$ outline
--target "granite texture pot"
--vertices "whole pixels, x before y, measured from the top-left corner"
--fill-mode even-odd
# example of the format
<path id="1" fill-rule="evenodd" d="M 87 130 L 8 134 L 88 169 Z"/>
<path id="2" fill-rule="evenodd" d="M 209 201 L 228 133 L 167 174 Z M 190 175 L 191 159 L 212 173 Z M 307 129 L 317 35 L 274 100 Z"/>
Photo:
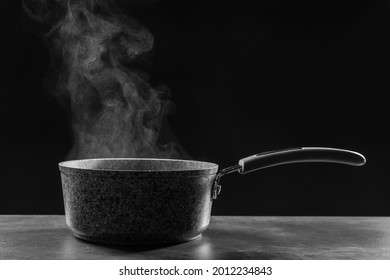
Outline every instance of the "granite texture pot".
<path id="1" fill-rule="evenodd" d="M 333 162 L 354 165 L 361 165 L 365 163 L 364 157 L 356 152 L 330 148 L 295 148 L 257 154 L 240 160 L 238 164 L 218 171 L 218 165 L 213 163 L 182 160 L 126 158 L 89 159 L 60 162 L 59 167 L 61 175 L 66 218 L 66 222 L 76 237 L 89 241 L 112 244 L 153 245 L 183 242 L 198 238 L 209 224 L 213 199 L 216 199 L 221 189 L 220 180 L 223 175 L 237 171 L 243 174 L 266 167 L 289 163 L 318 161 Z"/>
<path id="2" fill-rule="evenodd" d="M 172 243 L 186 241 L 197 238 L 207 227 L 209 223 L 211 208 L 211 191 L 215 178 L 218 166 L 211 163 L 191 161 L 153 159 L 91 159 L 87 160 L 70 161 L 60 164 L 66 217 L 66 222 L 76 236 L 86 240 L 106 243 L 149 244 Z"/>

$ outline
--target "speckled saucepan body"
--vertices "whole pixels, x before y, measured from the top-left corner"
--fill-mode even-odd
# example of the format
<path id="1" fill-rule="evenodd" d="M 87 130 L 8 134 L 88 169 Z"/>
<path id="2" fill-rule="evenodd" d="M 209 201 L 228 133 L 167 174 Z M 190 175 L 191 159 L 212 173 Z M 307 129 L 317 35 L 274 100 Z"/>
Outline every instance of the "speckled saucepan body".
<path id="1" fill-rule="evenodd" d="M 333 148 L 311 147 L 303 147 L 267 152 L 253 155 L 239 160 L 238 164 L 229 167 L 218 171 L 218 164 L 195 161 L 156 159 L 95 159 L 68 161 L 58 164 L 61 172 L 66 219 L 68 225 L 76 236 L 83 239 L 102 243 L 144 245 L 174 243 L 188 241 L 199 237 L 209 224 L 212 204 L 212 200 L 216 198 L 220 190 L 220 178 L 225 175 L 237 171 L 242 174 L 268 167 L 283 164 L 301 162 L 331 162 L 359 166 L 365 163 L 364 156 L 356 152 Z"/>
<path id="2" fill-rule="evenodd" d="M 90 241 L 113 244 L 129 244 L 138 245 L 172 243 L 188 241 L 199 237 L 209 224 L 212 204 L 212 188 L 218 167 L 216 164 L 196 161 L 153 159 L 91 159 L 83 160 L 68 161 L 59 164 L 61 175 L 65 209 L 66 221 L 75 236 Z"/>

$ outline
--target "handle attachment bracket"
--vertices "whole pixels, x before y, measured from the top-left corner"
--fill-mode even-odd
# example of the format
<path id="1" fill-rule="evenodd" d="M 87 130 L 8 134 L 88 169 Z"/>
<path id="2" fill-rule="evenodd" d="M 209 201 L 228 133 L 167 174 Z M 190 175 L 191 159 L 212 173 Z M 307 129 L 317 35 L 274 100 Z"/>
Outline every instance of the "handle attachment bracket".
<path id="1" fill-rule="evenodd" d="M 215 200 L 216 200 L 221 191 L 221 187 L 220 183 L 221 177 L 227 174 L 232 173 L 238 171 L 242 169 L 242 166 L 238 164 L 223 169 L 219 171 L 219 172 L 216 176 L 214 184 L 212 190 L 212 199 Z"/>

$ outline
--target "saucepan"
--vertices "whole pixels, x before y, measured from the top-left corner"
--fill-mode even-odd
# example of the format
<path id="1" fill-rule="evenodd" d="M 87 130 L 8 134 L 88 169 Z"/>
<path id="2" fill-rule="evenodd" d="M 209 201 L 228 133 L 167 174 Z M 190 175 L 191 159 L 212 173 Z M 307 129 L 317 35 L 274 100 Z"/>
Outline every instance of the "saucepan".
<path id="1" fill-rule="evenodd" d="M 67 161 L 59 163 L 61 175 L 64 203 L 66 223 L 76 237 L 89 241 L 108 244 L 153 245 L 175 243 L 189 241 L 197 238 L 205 231 L 209 224 L 213 200 L 217 199 L 221 189 L 220 180 L 224 175 L 234 172 L 243 174 L 264 168 L 283 164 L 303 162 L 328 162 L 359 166 L 365 163 L 364 156 L 356 152 L 342 149 L 319 147 L 304 147 L 272 151 L 256 154 L 239 160 L 238 164 L 229 167 L 218 171 L 218 165 L 214 163 L 198 161 L 166 159 L 136 158 L 113 158 L 87 159 Z"/>

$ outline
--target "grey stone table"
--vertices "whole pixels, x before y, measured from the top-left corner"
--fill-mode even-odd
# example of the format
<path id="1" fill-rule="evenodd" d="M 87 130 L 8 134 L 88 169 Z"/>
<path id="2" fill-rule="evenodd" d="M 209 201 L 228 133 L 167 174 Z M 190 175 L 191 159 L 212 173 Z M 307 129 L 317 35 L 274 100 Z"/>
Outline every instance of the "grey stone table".
<path id="1" fill-rule="evenodd" d="M 189 242 L 163 247 L 128 247 L 99 245 L 82 241 L 74 237 L 66 226 L 64 216 L 58 215 L 53 216 L 3 215 L 0 218 L 0 259 L 40 259 L 44 260 L 59 259 L 334 259 L 338 260 L 345 259 L 390 259 L 390 217 L 249 217 L 227 216 L 213 216 L 210 226 L 200 239 Z"/>

